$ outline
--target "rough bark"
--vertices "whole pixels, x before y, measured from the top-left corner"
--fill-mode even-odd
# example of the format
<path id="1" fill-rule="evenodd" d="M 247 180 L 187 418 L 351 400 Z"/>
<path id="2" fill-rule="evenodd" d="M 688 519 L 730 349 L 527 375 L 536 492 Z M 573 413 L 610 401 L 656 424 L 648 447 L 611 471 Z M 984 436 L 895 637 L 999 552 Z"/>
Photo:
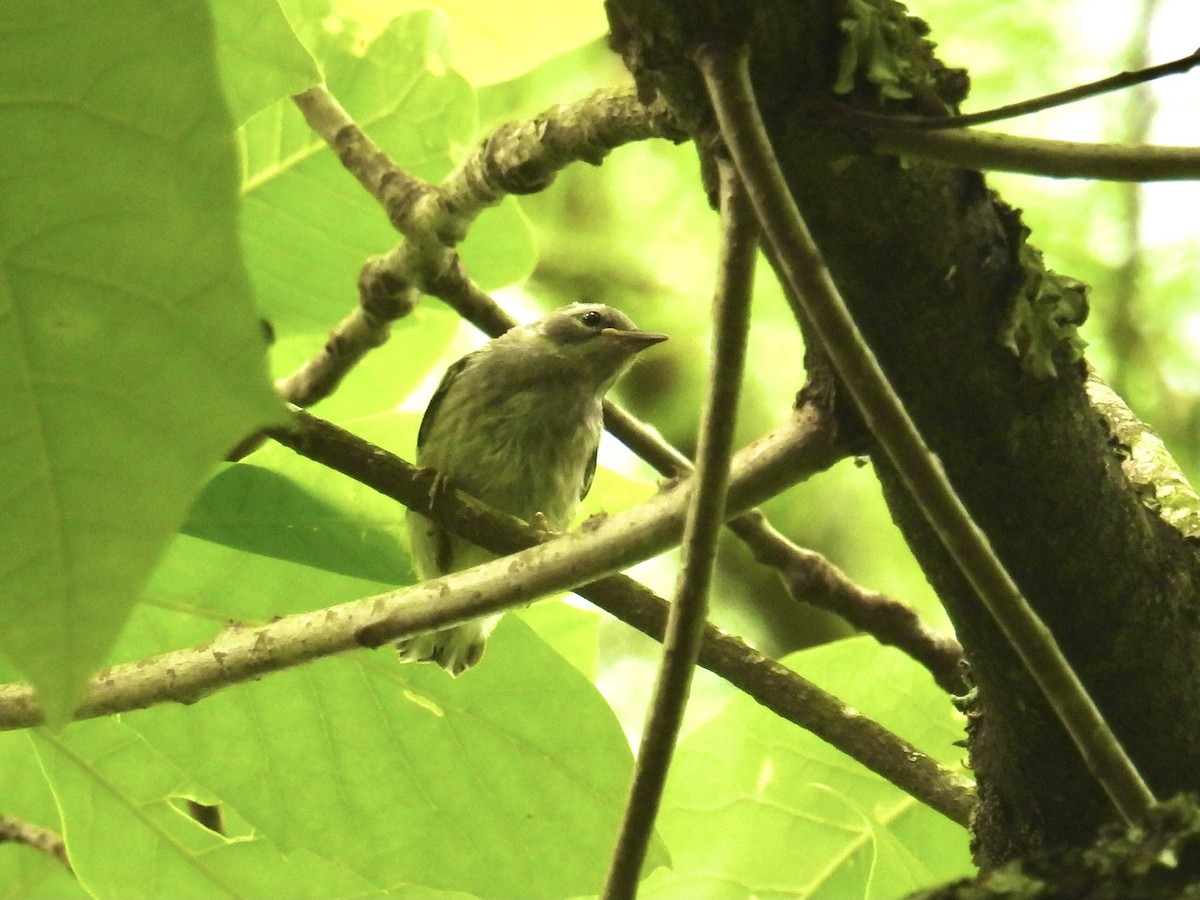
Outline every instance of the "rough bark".
<path id="1" fill-rule="evenodd" d="M 714 143 L 712 120 L 690 54 L 701 41 L 748 40 L 756 92 L 792 192 L 861 328 L 932 449 L 1015 579 L 1055 636 L 1158 797 L 1197 787 L 1200 778 L 1200 629 L 1196 626 L 1199 571 L 1194 547 L 1146 506 L 1120 470 L 1118 451 L 1085 395 L 1083 366 L 1060 354 L 1056 375 L 1044 379 L 1025 372 L 999 336 L 1026 275 L 1017 254 L 1024 230 L 1018 214 L 992 193 L 979 173 L 913 164 L 870 153 L 866 138 L 818 111 L 835 79 L 843 6 L 833 0 L 763 0 L 753 3 L 683 0 L 608 0 L 614 43 L 637 80 L 644 102 L 661 93 L 705 148 Z M 1085 845 L 1116 815 L 1014 654 L 954 567 L 885 459 L 875 460 L 893 514 L 955 623 L 979 689 L 971 714 L 970 751 L 981 792 L 975 832 L 977 859 L 986 868 L 1040 849 Z M 960 81 L 939 68 L 914 26 L 901 24 L 897 40 L 914 65 L 931 72 L 931 88 L 897 110 L 929 112 Z M 850 99 L 878 110 L 878 93 L 857 87 Z"/>

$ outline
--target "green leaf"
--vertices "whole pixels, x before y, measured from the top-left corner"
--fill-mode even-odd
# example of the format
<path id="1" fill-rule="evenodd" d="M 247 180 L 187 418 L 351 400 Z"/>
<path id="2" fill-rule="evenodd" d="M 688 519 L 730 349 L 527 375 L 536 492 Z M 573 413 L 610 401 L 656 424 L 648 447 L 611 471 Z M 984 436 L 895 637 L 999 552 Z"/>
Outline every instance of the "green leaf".
<path id="1" fill-rule="evenodd" d="M 608 26 L 602 5 L 588 0 L 566 0 L 552 4 L 538 3 L 533 0 L 507 0 L 501 8 L 483 0 L 438 0 L 432 3 L 419 0 L 339 0 L 337 7 L 340 13 L 358 21 L 367 29 L 382 27 L 382 23 L 402 12 L 435 6 L 452 18 L 451 36 L 457 68 L 475 85 L 489 84 L 514 78 L 543 62 L 606 35 Z"/>
<path id="2" fill-rule="evenodd" d="M 602 877 L 630 769 L 630 754 L 619 727 L 592 685 L 511 616 L 491 641 L 484 663 L 457 681 L 433 666 L 401 664 L 389 650 L 329 660 L 216 695 L 191 708 L 162 708 L 125 717 L 152 745 L 287 853 L 301 847 L 331 856 L 377 886 L 406 881 L 441 890 L 460 890 L 486 897 L 565 897 L 590 892 Z"/>
<path id="3" fill-rule="evenodd" d="M 251 115 L 279 99 L 301 91 L 321 81 L 321 75 L 313 59 L 296 36 L 276 0 L 210 0 L 216 33 L 216 53 L 226 98 L 235 123 L 240 125 Z"/>
<path id="4" fill-rule="evenodd" d="M 602 878 L 631 768 L 631 753 L 613 714 L 591 683 L 512 615 L 493 636 L 481 665 L 457 680 L 433 666 L 400 663 L 391 649 L 350 654 L 221 691 L 189 707 L 160 707 L 123 716 L 161 758 L 187 775 L 183 781 L 287 855 L 301 849 L 338 861 L 375 887 L 404 883 L 494 897 L 563 897 L 590 893 Z M 208 640 L 231 620 L 256 624 L 282 614 L 325 606 L 384 589 L 368 582 L 183 536 L 171 548 L 112 656 L 124 661 Z M 97 831 L 118 824 L 98 820 Z"/>
<path id="5" fill-rule="evenodd" d="M 286 375 L 321 348 L 330 330 L 358 303 L 357 280 L 364 261 L 401 241 L 384 212 L 308 126 L 290 100 L 284 100 L 251 117 L 242 131 L 245 154 L 243 240 L 259 299 L 281 339 L 272 350 L 274 371 Z M 364 46 L 354 43 L 353 22 L 338 31 L 310 30 L 307 44 L 323 65 L 329 89 L 366 133 L 410 175 L 437 182 L 450 172 L 454 160 L 472 145 L 475 134 L 475 97 L 469 85 L 448 66 L 444 17 L 424 11 L 396 19 Z M 362 414 L 389 408 L 409 393 L 424 376 L 456 326 L 458 318 L 434 307 L 398 322 L 390 346 L 376 352 L 350 376 L 335 404 L 340 415 Z M 530 229 L 512 198 L 481 215 L 460 250 L 469 274 L 487 290 L 512 283 L 531 272 L 535 258 Z"/>
<path id="6" fill-rule="evenodd" d="M 971 872 L 967 832 L 812 736 L 739 694 L 723 712 L 687 737 L 678 747 L 658 824 L 674 859 L 674 871 L 654 872 L 639 895 L 649 898 L 742 898 L 747 897 L 888 898 Z M 945 765 L 955 765 L 962 751 L 952 744 L 962 736 L 961 724 L 948 701 L 922 668 L 901 655 L 862 637 L 789 656 L 788 663 L 868 716 L 882 722 Z"/>
<path id="7" fill-rule="evenodd" d="M 516 612 L 520 619 L 533 629 L 542 639 L 591 680 L 595 679 L 598 667 L 600 613 L 592 607 L 584 608 L 560 598 L 555 598 Z"/>
<path id="8" fill-rule="evenodd" d="M 85 677 L 102 659 L 151 569 L 208 473 L 233 442 L 281 414 L 265 376 L 263 343 L 236 241 L 236 165 L 229 121 L 213 62 L 212 25 L 204 3 L 131 0 L 86 7 L 60 0 L 18 0 L 6 6 L 0 37 L 0 173 L 6 192 L 0 216 L 0 391 L 6 399 L 5 439 L 0 445 L 0 469 L 8 486 L 0 535 L 0 574 L 7 591 L 0 613 L 0 647 L 36 684 L 49 717 L 60 720 L 72 706 Z"/>
<path id="9" fill-rule="evenodd" d="M 283 855 L 270 841 L 245 831 L 226 837 L 208 830 L 186 814 L 186 802 L 198 793 L 185 774 L 145 743 L 134 730 L 116 720 L 98 720 L 71 726 L 60 735 L 39 731 L 36 742 L 43 768 L 59 799 L 70 858 L 80 882 L 93 897 L 132 898 L 186 897 L 193 898 L 361 898 L 384 895 L 337 861 L 302 848 Z M 429 892 L 399 891 L 393 896 L 426 897 Z"/>
<path id="10" fill-rule="evenodd" d="M 61 829 L 58 811 L 46 779 L 42 772 L 29 732 L 10 732 L 0 735 L 0 794 L 3 814 L 16 817 L 24 822 L 57 831 Z M 8 842 L 0 853 L 0 897 L 28 900 L 72 900 L 89 896 L 78 881 L 58 860 L 35 848 Z"/>
<path id="11" fill-rule="evenodd" d="M 411 584 L 414 580 L 406 544 L 404 507 L 343 475 L 317 465 L 275 445 L 253 455 L 255 463 L 230 465 L 209 482 L 182 529 L 185 533 L 236 548 L 384 584 Z"/>

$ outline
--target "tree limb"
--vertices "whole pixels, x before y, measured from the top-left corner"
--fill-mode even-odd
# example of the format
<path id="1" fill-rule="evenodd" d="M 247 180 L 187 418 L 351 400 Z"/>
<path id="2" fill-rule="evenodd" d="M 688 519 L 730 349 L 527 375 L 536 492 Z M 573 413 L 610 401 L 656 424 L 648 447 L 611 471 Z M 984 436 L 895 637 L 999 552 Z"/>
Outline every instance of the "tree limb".
<path id="1" fill-rule="evenodd" d="M 1136 821 L 1154 804 L 1154 797 L 1061 652 L 1056 641 L 1026 601 L 948 481 L 939 461 L 929 451 L 850 315 L 795 204 L 774 155 L 750 85 L 747 50 L 710 43 L 701 46 L 696 53 L 722 135 L 733 156 L 786 279 L 803 304 L 808 319 L 871 430 L 945 546 L 1022 659 L 1094 775 L 1125 820 Z"/>
<path id="2" fill-rule="evenodd" d="M 394 455 L 297 409 L 295 429 L 275 433 L 283 444 L 432 517 L 448 528 L 497 553 L 524 552 L 406 589 L 279 619 L 258 627 L 231 625 L 209 643 L 103 669 L 90 682 L 74 718 L 83 719 L 139 709 L 166 702 L 193 703 L 218 690 L 326 656 L 386 644 L 397 638 L 519 605 L 649 557 L 679 541 L 689 490 L 682 482 L 635 509 L 597 521 L 546 543 L 543 534 L 452 489 L 440 494 L 436 509 L 430 505 L 427 476 Z M 782 716 L 806 728 L 952 820 L 965 825 L 974 800 L 967 782 L 791 671 L 707 625 L 700 663 Z M 776 431 L 737 453 L 732 469 L 730 510 L 746 508 L 836 461 L 824 416 L 814 407 L 805 407 Z M 626 576 L 613 576 L 576 588 L 576 592 L 654 638 L 663 639 L 667 604 Z M 31 727 L 44 721 L 36 696 L 27 683 L 0 685 L 0 731 Z"/>
<path id="3" fill-rule="evenodd" d="M 964 679 L 965 665 L 962 647 L 952 636 L 938 633 L 927 626 L 912 607 L 890 596 L 866 589 L 856 584 L 836 566 L 818 553 L 795 545 L 779 532 L 755 509 L 730 521 L 728 527 L 742 538 L 760 563 L 776 568 L 789 594 L 798 602 L 806 602 L 839 615 L 856 628 L 870 634 L 881 643 L 896 647 L 926 667 L 939 685 L 950 694 L 963 695 L 969 690 Z"/>
<path id="4" fill-rule="evenodd" d="M 722 246 L 713 311 L 714 327 L 707 395 L 702 415 L 695 476 L 682 543 L 683 561 L 671 607 L 658 675 L 654 686 L 622 823 L 601 895 L 603 899 L 634 898 L 678 737 L 707 618 L 708 597 L 721 527 L 725 517 L 726 494 L 748 336 L 758 233 L 753 211 L 731 162 L 719 161 Z"/>
<path id="5" fill-rule="evenodd" d="M 1200 179 L 1200 148 L 1161 146 L 1124 146 L 1112 144 L 1097 144 L 1030 138 L 974 130 L 939 132 L 876 129 L 872 127 L 870 133 L 875 149 L 879 152 L 922 159 L 939 164 L 967 169 L 1005 171 L 1057 178 L 1079 178 L 1135 182 Z"/>

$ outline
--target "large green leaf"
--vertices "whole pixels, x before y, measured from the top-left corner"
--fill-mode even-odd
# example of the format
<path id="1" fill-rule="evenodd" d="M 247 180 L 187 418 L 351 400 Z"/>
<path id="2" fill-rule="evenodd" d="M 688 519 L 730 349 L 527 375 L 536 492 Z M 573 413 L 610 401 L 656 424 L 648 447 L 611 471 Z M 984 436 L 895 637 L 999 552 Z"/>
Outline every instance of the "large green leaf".
<path id="1" fill-rule="evenodd" d="M 658 825 L 673 855 L 673 870 L 654 872 L 641 894 L 647 898 L 846 898 L 889 898 L 971 873 L 967 832 L 814 737 L 739 694 L 720 714 L 680 742 Z M 793 655 L 787 662 L 865 714 L 880 721 L 947 766 L 958 763 L 962 751 L 953 744 L 962 737 L 961 721 L 925 671 L 902 655 L 864 638 L 844 641 Z"/>
<path id="2" fill-rule="evenodd" d="M 211 480 L 193 507 L 183 529 L 184 533 L 252 553 L 288 560 L 380 585 L 379 589 L 415 582 L 405 536 L 405 507 L 340 473 L 320 466 L 279 445 L 267 444 L 246 462 L 228 466 Z M 357 426 L 396 452 L 408 453 L 414 443 L 418 423 L 415 416 L 393 414 L 360 421 Z"/>
<path id="3" fill-rule="evenodd" d="M 631 768 L 631 753 L 614 716 L 592 684 L 513 616 L 495 634 L 481 665 L 457 680 L 430 665 L 402 664 L 389 649 L 351 654 L 225 690 L 189 707 L 160 707 L 121 717 L 147 742 L 147 763 L 131 750 L 125 762 L 131 770 L 160 758 L 231 816 L 288 856 L 302 850 L 338 862 L 376 888 L 405 883 L 490 897 L 558 897 L 588 894 L 600 883 Z M 235 550 L 187 536 L 177 538 L 115 649 L 113 660 L 127 660 L 209 639 L 230 621 L 259 623 L 278 615 L 332 604 L 384 588 L 361 579 Z M 128 825 L 123 808 L 140 802 L 123 796 L 108 816 L 75 821 L 74 841 L 88 842 Z M 62 790 L 92 795 L 108 788 L 86 785 L 80 775 Z M 60 738 L 64 750 L 85 755 L 73 742 L 79 726 L 71 726 Z M 167 840 L 152 827 L 144 838 L 151 847 Z M 141 866 L 144 859 L 133 853 L 121 865 Z"/>
<path id="4" fill-rule="evenodd" d="M 280 468 L 264 468 L 257 465 L 239 464 L 226 468 L 209 483 L 186 521 L 183 532 L 229 546 L 385 584 L 412 583 L 413 577 L 404 540 L 404 508 L 331 470 L 316 470 L 307 463 L 307 485 L 292 479 L 287 473 L 297 467 L 285 460 Z"/>
<path id="5" fill-rule="evenodd" d="M 363 23 L 366 28 L 376 27 L 401 12 L 435 6 L 452 18 L 451 36 L 457 68 L 477 86 L 511 79 L 548 60 L 604 35 L 608 29 L 602 4 L 586 0 L 570 0 L 549 4 L 526 0 L 508 0 L 501 6 L 480 0 L 337 0 L 337 10 Z"/>
<path id="6" fill-rule="evenodd" d="M 0 794 L 3 814 L 37 826 L 57 831 L 61 828 L 57 807 L 39 763 L 28 733 L 15 732 L 0 735 Z M 82 886 L 58 860 L 35 848 L 11 842 L 0 847 L 0 897 L 27 900 L 71 900 L 89 896 Z"/>
<path id="7" fill-rule="evenodd" d="M 67 714 L 85 677 L 104 656 L 155 560 L 213 466 L 238 438 L 281 413 L 265 378 L 264 349 L 236 239 L 236 164 L 229 120 L 215 70 L 211 20 L 200 0 L 171 4 L 134 0 L 83 6 L 63 0 L 17 0 L 6 4 L 0 30 L 0 177 L 0 392 L 5 398 L 5 425 L 0 448 L 5 514 L 0 521 L 0 575 L 6 590 L 0 609 L 0 647 L 35 683 L 52 718 Z"/>
<path id="8" fill-rule="evenodd" d="M 304 848 L 329 854 L 378 886 L 401 881 L 492 897 L 564 897 L 591 891 L 601 878 L 630 766 L 629 751 L 615 720 L 592 686 L 515 619 L 507 619 L 482 665 L 457 681 L 432 666 L 403 665 L 388 650 L 327 661 L 220 694 L 191 709 L 166 708 L 126 717 L 152 744 L 283 849 Z"/>
<path id="9" fill-rule="evenodd" d="M 315 62 L 298 39 L 276 0 L 210 0 L 216 31 L 216 53 L 226 97 L 235 123 L 241 124 L 251 115 L 283 97 L 299 92 L 320 81 L 321 77 Z"/>
<path id="10" fill-rule="evenodd" d="M 198 797 L 196 788 L 181 770 L 146 744 L 134 730 L 114 719 L 72 725 L 61 734 L 39 733 L 37 740 L 42 766 L 59 800 L 68 850 L 79 881 L 93 897 L 125 899 L 175 897 L 200 898 L 362 898 L 378 896 L 425 898 L 430 892 L 395 883 L 390 893 L 375 889 L 331 856 L 301 848 L 283 855 L 268 839 L 242 828 L 225 836 L 209 830 L 187 815 L 187 801 Z"/>
<path id="11" fill-rule="evenodd" d="M 243 238 L 252 275 L 261 302 L 281 338 L 272 354 L 276 373 L 287 374 L 322 347 L 329 330 L 357 304 L 357 277 L 366 258 L 392 248 L 400 239 L 384 212 L 308 126 L 291 100 L 284 100 L 251 117 L 243 129 L 245 164 Z M 441 180 L 475 140 L 475 97 L 469 85 L 449 67 L 444 17 L 424 11 L 396 19 L 364 45 L 357 40 L 353 22 L 338 22 L 332 31 L 312 19 L 320 3 L 289 3 L 292 17 L 323 70 L 330 91 L 371 138 L 409 174 L 431 181 Z M 435 306 L 404 319 L 396 326 L 389 346 L 375 353 L 350 376 L 332 405 L 341 416 L 384 410 L 402 399 L 423 379 L 453 331 L 458 318 Z M 487 290 L 523 279 L 533 267 L 534 253 L 529 227 L 512 199 L 480 216 L 460 250 L 470 275 Z"/>

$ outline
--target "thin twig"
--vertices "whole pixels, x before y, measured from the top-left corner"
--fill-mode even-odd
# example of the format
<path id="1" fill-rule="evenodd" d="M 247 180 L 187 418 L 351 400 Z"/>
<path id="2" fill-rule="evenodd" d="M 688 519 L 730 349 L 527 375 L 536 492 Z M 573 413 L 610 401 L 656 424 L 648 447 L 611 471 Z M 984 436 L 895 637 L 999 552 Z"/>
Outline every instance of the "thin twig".
<path id="1" fill-rule="evenodd" d="M 797 546 L 780 533 L 758 511 L 751 511 L 728 522 L 729 528 L 741 537 L 759 562 L 777 569 L 788 592 L 796 601 L 808 603 L 839 615 L 855 627 L 871 635 L 881 643 L 896 647 L 927 668 L 939 686 L 951 694 L 964 695 L 968 689 L 964 679 L 964 657 L 961 645 L 951 636 L 938 633 L 927 626 L 913 608 L 890 596 L 863 588 L 827 559 L 816 552 Z"/>
<path id="2" fill-rule="evenodd" d="M 871 430 L 938 535 L 1025 664 L 1079 750 L 1089 768 L 1127 822 L 1139 820 L 1156 800 L 1061 652 L 1053 636 L 1030 607 L 954 491 L 936 457 L 929 451 L 850 315 L 793 200 L 772 149 L 750 85 L 747 49 L 707 44 L 696 53 L 723 138 L 731 151 L 783 274 L 803 304 L 808 319 Z"/>
<path id="3" fill-rule="evenodd" d="M 1010 119 L 1065 105 L 1141 84 L 1167 76 L 1186 73 L 1200 64 L 1200 48 L 1190 54 L 1169 62 L 1131 71 L 1124 72 L 1082 85 L 1034 98 L 975 113 L 946 116 L 883 115 L 838 104 L 829 106 L 841 118 L 877 129 L 936 130 L 963 128 Z"/>
<path id="4" fill-rule="evenodd" d="M 25 844 L 54 858 L 69 871 L 73 871 L 67 855 L 64 839 L 61 835 L 54 831 L 8 815 L 0 815 L 0 843 L 10 842 Z"/>
<path id="5" fill-rule="evenodd" d="M 871 133 L 875 151 L 920 159 L 958 168 L 1003 171 L 1055 178 L 1076 178 L 1126 182 L 1140 182 L 1200 179 L 1200 148 L 1168 146 L 1097 144 L 1020 137 L 983 131 L 962 131 L 940 132 L 877 129 Z"/>
<path id="6" fill-rule="evenodd" d="M 678 577 L 657 679 L 654 687 L 621 826 L 601 897 L 610 900 L 635 896 L 684 713 L 707 617 L 708 597 L 725 506 L 737 408 L 745 362 L 758 235 L 754 214 L 731 163 L 719 161 L 722 246 L 713 311 L 714 326 L 708 390 L 702 416 L 693 491 L 684 534 L 682 566 Z"/>

